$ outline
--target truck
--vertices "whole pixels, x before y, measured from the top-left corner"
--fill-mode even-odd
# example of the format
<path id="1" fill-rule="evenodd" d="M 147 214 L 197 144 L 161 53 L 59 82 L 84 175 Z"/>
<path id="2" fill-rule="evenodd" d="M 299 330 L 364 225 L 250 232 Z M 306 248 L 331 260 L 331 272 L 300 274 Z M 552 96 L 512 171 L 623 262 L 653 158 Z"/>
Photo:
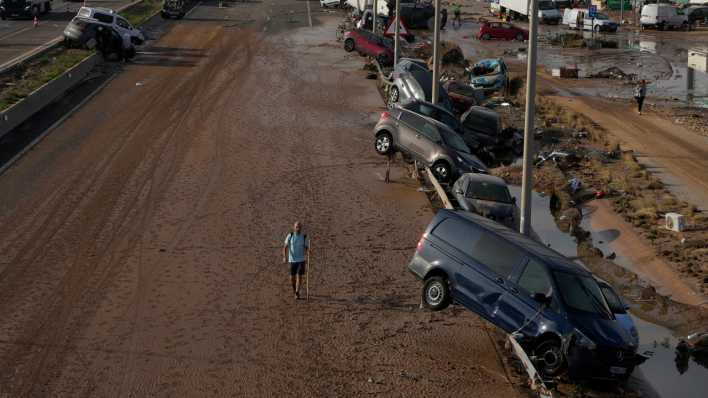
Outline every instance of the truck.
<path id="1" fill-rule="evenodd" d="M 506 13 L 511 19 L 524 19 L 528 18 L 531 2 L 530 0 L 499 0 L 499 8 L 502 13 Z M 538 4 L 538 13 L 539 23 L 544 24 L 558 24 L 562 18 L 560 11 L 554 1 L 550 0 L 540 0 Z"/>
<path id="2" fill-rule="evenodd" d="M 163 6 L 161 11 L 161 15 L 163 19 L 171 18 L 175 18 L 180 19 L 184 17 L 186 12 L 185 9 L 185 0 L 163 0 Z"/>
<path id="3" fill-rule="evenodd" d="M 36 17 L 41 14 L 48 13 L 51 9 L 51 0 L 0 0 L 0 18 L 3 20 L 13 17 Z"/>

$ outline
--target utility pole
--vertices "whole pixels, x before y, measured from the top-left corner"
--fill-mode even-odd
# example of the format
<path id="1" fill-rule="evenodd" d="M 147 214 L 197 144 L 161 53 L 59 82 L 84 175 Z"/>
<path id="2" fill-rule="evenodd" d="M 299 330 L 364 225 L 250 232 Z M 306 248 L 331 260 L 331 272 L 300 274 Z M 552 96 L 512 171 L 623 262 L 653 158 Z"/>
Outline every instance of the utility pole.
<path id="1" fill-rule="evenodd" d="M 375 35 L 376 34 L 377 16 L 377 12 L 378 0 L 373 0 L 372 9 L 372 31 Z"/>
<path id="2" fill-rule="evenodd" d="M 395 15 L 394 24 L 395 22 L 394 33 L 395 36 L 394 41 L 394 67 L 397 65 L 400 54 L 400 26 L 401 22 L 400 17 L 400 0 L 395 0 Z"/>
<path id="3" fill-rule="evenodd" d="M 439 69 L 440 65 L 439 59 L 440 55 L 440 0 L 435 0 L 434 20 L 434 29 L 433 52 L 432 100 L 432 104 L 437 104 L 439 95 L 438 91 L 439 87 L 440 73 Z"/>
<path id="4" fill-rule="evenodd" d="M 624 4 L 625 0 L 620 0 L 620 22 L 619 20 L 620 26 L 623 24 Z"/>
<path id="5" fill-rule="evenodd" d="M 520 233 L 526 235 L 530 235 L 531 215 L 531 200 L 532 184 L 533 135 L 535 111 L 536 72 L 537 56 L 538 14 L 538 0 L 531 0 L 530 25 L 528 48 L 527 80 L 526 91 L 525 118 L 523 165 L 521 206 Z"/>

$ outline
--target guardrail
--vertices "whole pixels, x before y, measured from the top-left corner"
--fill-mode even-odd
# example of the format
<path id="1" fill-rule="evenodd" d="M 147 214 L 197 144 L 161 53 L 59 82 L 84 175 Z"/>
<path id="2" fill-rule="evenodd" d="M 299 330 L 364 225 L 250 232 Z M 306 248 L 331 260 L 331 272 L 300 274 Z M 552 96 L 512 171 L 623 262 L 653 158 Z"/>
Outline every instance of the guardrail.
<path id="1" fill-rule="evenodd" d="M 24 122 L 43 108 L 56 100 L 86 77 L 100 59 L 100 55 L 94 53 L 72 67 L 56 78 L 46 83 L 31 93 L 21 100 L 0 113 L 0 138 Z"/>
<path id="2" fill-rule="evenodd" d="M 537 393 L 540 398 L 553 398 L 552 392 L 545 384 L 539 373 L 526 353 L 516 340 L 512 334 L 507 335 L 508 344 L 510 345 L 515 356 L 520 360 L 528 375 L 530 380 L 530 388 Z M 433 186 L 437 195 L 440 199 L 446 209 L 454 209 L 454 207 L 449 199 L 447 194 L 429 167 L 424 167 L 429 180 Z"/>

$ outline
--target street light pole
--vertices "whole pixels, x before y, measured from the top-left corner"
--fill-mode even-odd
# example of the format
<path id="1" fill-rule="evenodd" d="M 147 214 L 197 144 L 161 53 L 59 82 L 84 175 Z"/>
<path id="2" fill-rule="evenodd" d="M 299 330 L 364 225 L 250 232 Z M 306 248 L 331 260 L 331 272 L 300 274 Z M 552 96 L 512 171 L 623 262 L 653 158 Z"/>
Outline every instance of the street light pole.
<path id="1" fill-rule="evenodd" d="M 376 32 L 377 18 L 377 12 L 378 0 L 373 0 L 372 9 L 372 31 L 375 35 Z"/>
<path id="2" fill-rule="evenodd" d="M 437 104 L 439 95 L 438 90 L 440 77 L 440 73 L 439 69 L 440 65 L 439 59 L 440 53 L 440 0 L 435 0 L 434 19 L 435 17 L 434 26 L 433 53 L 432 99 L 431 103 Z"/>
<path id="3" fill-rule="evenodd" d="M 394 67 L 397 65 L 400 54 L 400 23 L 401 25 L 400 16 L 400 0 L 395 0 L 395 18 L 393 22 L 395 23 L 394 32 L 395 37 L 394 40 Z"/>
<path id="4" fill-rule="evenodd" d="M 525 120 L 523 162 L 522 187 L 521 205 L 520 232 L 525 235 L 530 235 L 531 213 L 531 198 L 532 184 L 533 134 L 535 114 L 536 67 L 537 61 L 538 10 L 538 0 L 531 0 L 530 21 L 530 29 L 528 47 L 527 82 L 526 89 Z"/>
<path id="5" fill-rule="evenodd" d="M 620 26 L 621 26 L 623 22 L 624 6 L 624 1 L 626 0 L 620 0 Z"/>

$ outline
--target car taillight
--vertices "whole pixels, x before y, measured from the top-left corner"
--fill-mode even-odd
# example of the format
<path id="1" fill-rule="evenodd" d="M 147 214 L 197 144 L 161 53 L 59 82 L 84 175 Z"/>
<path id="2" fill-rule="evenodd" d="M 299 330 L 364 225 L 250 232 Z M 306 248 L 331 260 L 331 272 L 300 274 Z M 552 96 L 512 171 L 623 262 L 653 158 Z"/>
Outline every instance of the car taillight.
<path id="1" fill-rule="evenodd" d="M 389 118 L 390 118 L 390 113 L 386 111 L 383 111 L 380 116 L 380 120 L 385 120 Z"/>
<path id="2" fill-rule="evenodd" d="M 424 236 L 423 234 L 417 244 L 417 246 L 416 251 L 419 252 L 421 251 L 423 244 L 424 240 Z"/>

